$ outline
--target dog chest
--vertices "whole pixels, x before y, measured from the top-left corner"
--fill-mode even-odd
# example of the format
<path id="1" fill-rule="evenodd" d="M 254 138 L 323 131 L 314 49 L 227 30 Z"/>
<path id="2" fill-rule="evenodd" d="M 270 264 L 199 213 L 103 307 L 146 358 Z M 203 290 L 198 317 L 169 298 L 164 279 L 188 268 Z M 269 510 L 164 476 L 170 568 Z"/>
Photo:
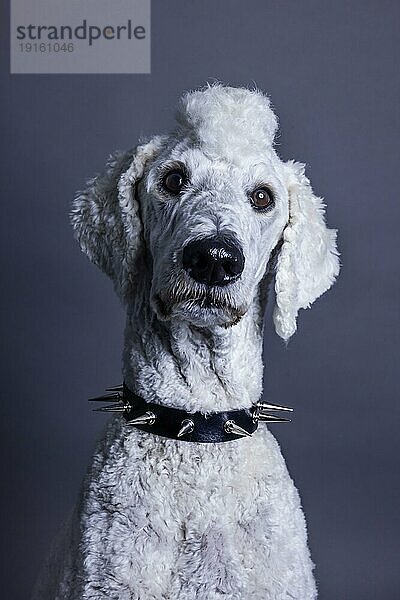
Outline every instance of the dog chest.
<path id="1" fill-rule="evenodd" d="M 147 588 L 146 598 L 162 598 L 167 589 L 171 598 L 186 598 L 201 597 L 201 590 L 211 598 L 213 593 L 238 598 L 243 591 L 267 586 L 266 558 L 260 556 L 260 547 L 273 560 L 283 521 L 293 524 L 293 531 L 297 530 L 298 500 L 275 440 L 266 430 L 258 432 L 254 438 L 218 444 L 194 444 L 165 439 L 138 431 L 126 431 L 127 427 L 116 422 L 110 426 L 106 440 L 95 456 L 92 471 L 85 494 L 85 502 L 81 518 L 85 531 L 85 561 L 88 581 L 110 580 L 106 585 L 131 590 Z"/>

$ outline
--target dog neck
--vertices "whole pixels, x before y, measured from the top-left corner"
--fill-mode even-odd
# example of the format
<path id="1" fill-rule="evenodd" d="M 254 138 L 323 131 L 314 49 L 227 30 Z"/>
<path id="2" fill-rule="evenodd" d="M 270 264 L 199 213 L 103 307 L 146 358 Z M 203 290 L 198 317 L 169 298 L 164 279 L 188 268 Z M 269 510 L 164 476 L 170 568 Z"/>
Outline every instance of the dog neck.
<path id="1" fill-rule="evenodd" d="M 262 350 L 263 329 L 262 309 L 257 297 L 247 312 L 237 324 L 227 329 L 218 327 L 213 330 L 196 328 L 188 322 L 160 321 L 146 302 L 137 303 L 127 313 L 123 357 L 123 371 L 124 379 L 129 388 L 147 401 L 191 411 L 210 412 L 232 410 L 249 407 L 258 400 L 262 390 L 262 379 L 263 373 Z"/>

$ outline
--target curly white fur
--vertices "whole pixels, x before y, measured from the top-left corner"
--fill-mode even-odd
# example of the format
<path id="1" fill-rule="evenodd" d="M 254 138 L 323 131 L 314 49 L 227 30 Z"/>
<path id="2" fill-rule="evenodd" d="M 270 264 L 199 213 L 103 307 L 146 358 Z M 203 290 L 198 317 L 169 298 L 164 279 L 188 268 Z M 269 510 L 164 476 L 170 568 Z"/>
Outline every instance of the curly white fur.
<path id="1" fill-rule="evenodd" d="M 214 85 L 185 95 L 180 103 L 177 129 L 169 136 L 159 136 L 131 151 L 111 158 L 104 173 L 92 180 L 75 201 L 71 219 L 80 245 L 89 258 L 110 276 L 127 312 L 122 370 L 128 386 L 149 401 L 206 412 L 246 407 L 257 401 L 262 389 L 262 357 L 263 315 L 272 260 L 276 252 L 276 306 L 274 317 L 277 332 L 285 341 L 295 332 L 297 311 L 308 306 L 331 285 L 339 270 L 334 231 L 325 228 L 322 201 L 314 196 L 301 164 L 281 162 L 272 145 L 277 123 L 267 97 L 260 92 Z M 275 440 L 263 423 L 251 438 L 217 444 L 196 444 L 162 438 L 136 430 L 118 418 L 112 421 L 97 449 L 76 510 L 37 584 L 35 599 L 203 600 L 286 599 L 307 600 L 317 597 L 303 516 L 298 495 Z M 181 268 L 182 249 L 190 240 L 217 234 L 233 234 L 243 249 L 245 264 L 240 279 L 214 295 L 215 304 L 205 309 L 200 301 L 206 291 Z M 159 185 L 163 172 L 177 161 L 186 166 L 188 182 L 178 199 L 168 197 Z M 248 198 L 252 190 L 263 183 L 273 191 L 274 205 L 268 212 L 256 213 Z"/>

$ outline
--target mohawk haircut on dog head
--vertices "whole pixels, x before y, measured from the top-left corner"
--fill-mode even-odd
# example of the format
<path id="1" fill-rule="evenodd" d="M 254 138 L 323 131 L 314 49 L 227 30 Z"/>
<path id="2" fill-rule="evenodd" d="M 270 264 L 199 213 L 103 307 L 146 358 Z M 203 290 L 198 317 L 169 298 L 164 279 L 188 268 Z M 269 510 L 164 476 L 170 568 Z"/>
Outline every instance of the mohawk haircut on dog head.
<path id="1" fill-rule="evenodd" d="M 208 85 L 205 89 L 186 93 L 181 99 L 178 107 L 177 118 L 181 134 L 192 136 L 202 148 L 206 148 L 208 153 L 223 157 L 233 162 L 238 161 L 238 142 L 240 142 L 240 153 L 245 156 L 271 151 L 274 139 L 278 126 L 278 120 L 271 107 L 269 98 L 260 91 L 241 88 L 227 88 L 219 84 Z"/>

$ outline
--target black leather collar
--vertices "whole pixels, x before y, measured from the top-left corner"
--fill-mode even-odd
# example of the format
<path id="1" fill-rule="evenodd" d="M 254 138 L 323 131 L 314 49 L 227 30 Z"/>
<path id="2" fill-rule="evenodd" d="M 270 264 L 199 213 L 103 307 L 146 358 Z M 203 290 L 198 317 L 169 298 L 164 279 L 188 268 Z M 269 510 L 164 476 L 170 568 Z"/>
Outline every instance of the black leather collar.
<path id="1" fill-rule="evenodd" d="M 184 410 L 146 401 L 132 391 L 124 384 L 108 389 L 111 394 L 90 399 L 92 401 L 103 401 L 114 402 L 114 404 L 96 409 L 103 412 L 115 412 L 122 413 L 128 424 L 146 432 L 177 440 L 203 443 L 231 441 L 251 436 L 257 429 L 259 421 L 280 422 L 288 421 L 288 419 L 265 414 L 263 410 L 293 410 L 289 408 L 260 402 L 248 408 L 238 410 L 208 413 L 196 412 L 188 412 Z"/>
<path id="2" fill-rule="evenodd" d="M 154 422 L 150 424 L 134 424 L 140 429 L 165 437 L 187 441 L 203 443 L 208 442 L 222 442 L 235 440 L 245 436 L 245 434 L 239 435 L 229 431 L 232 422 L 251 435 L 257 429 L 258 421 L 253 419 L 252 409 L 246 409 L 222 412 L 206 413 L 197 412 L 191 413 L 184 410 L 146 402 L 132 392 L 124 384 L 123 397 L 128 401 L 130 408 L 124 415 L 128 423 L 144 413 L 149 412 L 153 414 L 155 418 Z M 186 426 L 186 431 L 178 437 L 179 432 Z"/>

